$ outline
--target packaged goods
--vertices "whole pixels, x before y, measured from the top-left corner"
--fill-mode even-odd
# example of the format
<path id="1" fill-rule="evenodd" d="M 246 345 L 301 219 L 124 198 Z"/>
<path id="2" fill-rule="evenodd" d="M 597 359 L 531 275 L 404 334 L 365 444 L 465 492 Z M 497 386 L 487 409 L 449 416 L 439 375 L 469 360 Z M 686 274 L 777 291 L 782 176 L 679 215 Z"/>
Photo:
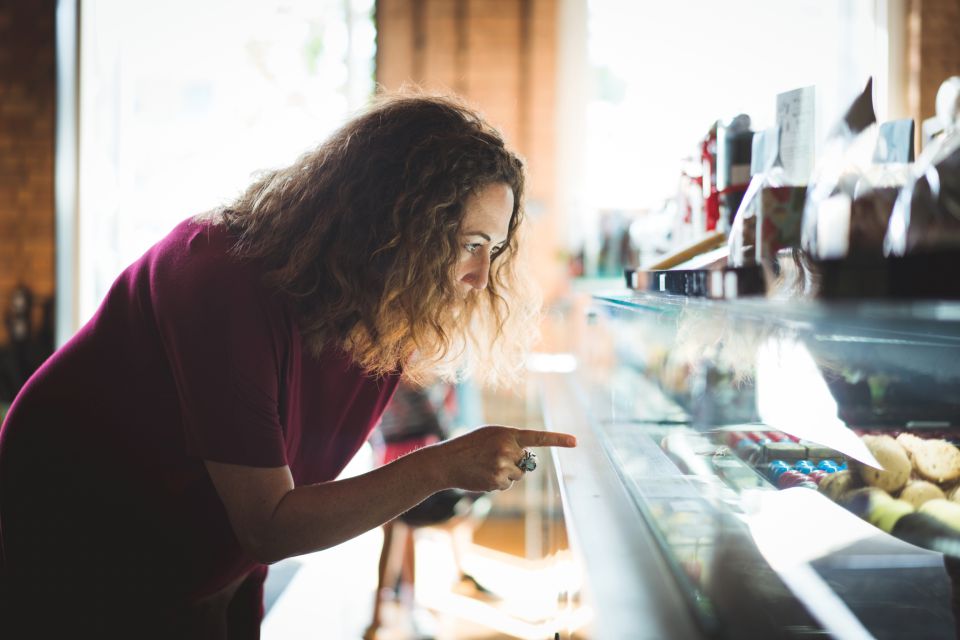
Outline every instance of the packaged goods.
<path id="1" fill-rule="evenodd" d="M 960 126 L 960 76 L 947 77 L 938 89 L 935 101 L 935 115 L 923 121 L 921 129 L 924 149 L 934 139 L 945 132 Z"/>
<path id="2" fill-rule="evenodd" d="M 813 87 L 778 95 L 777 126 L 752 135 L 751 180 L 738 209 L 729 233 L 730 267 L 742 267 L 756 265 L 762 267 L 767 280 L 773 279 L 778 271 L 778 254 L 784 250 L 800 246 L 802 213 L 806 195 L 806 183 L 813 144 Z"/>
<path id="3" fill-rule="evenodd" d="M 830 133 L 823 152 L 818 159 L 808 190 L 803 212 L 802 235 L 802 247 L 809 255 L 818 259 L 833 259 L 847 257 L 850 246 L 851 229 L 857 228 L 858 239 L 869 240 L 873 225 L 870 220 L 871 207 L 862 206 L 857 209 L 865 222 L 854 222 L 853 204 L 857 185 L 863 175 L 863 169 L 870 165 L 876 145 L 876 118 L 873 106 L 871 78 Z"/>
<path id="4" fill-rule="evenodd" d="M 742 238 L 733 242 L 742 247 L 752 246 L 753 252 L 741 250 L 737 255 L 741 256 L 744 264 L 762 265 L 771 263 L 780 250 L 797 246 L 800 241 L 800 226 L 807 187 L 799 186 L 780 186 L 760 185 L 755 192 L 745 195 L 742 207 L 744 225 Z"/>
<path id="5" fill-rule="evenodd" d="M 717 139 L 719 122 L 714 122 L 700 144 L 700 158 L 702 165 L 702 185 L 704 208 L 704 230 L 709 231 L 717 230 L 720 216 L 719 207 L 718 177 L 717 166 Z"/>
<path id="6" fill-rule="evenodd" d="M 852 195 L 847 243 L 845 255 L 859 257 L 878 258 L 882 256 L 883 242 L 895 202 L 909 175 L 909 165 L 913 160 L 914 127 L 911 118 L 883 123 L 879 125 L 871 164 L 861 170 Z"/>
<path id="7" fill-rule="evenodd" d="M 750 179 L 753 132 L 750 117 L 745 114 L 740 114 L 729 121 L 719 123 L 717 133 L 717 172 L 716 187 L 719 194 L 719 217 L 717 228 L 725 233 L 729 231 L 733 219 L 741 203 Z"/>
<path id="8" fill-rule="evenodd" d="M 936 116 L 939 120 L 944 130 L 960 126 L 960 76 L 951 76 L 942 83 L 938 90 L 935 102 L 935 106 Z"/>
<path id="9" fill-rule="evenodd" d="M 884 253 L 889 256 L 905 256 L 917 254 L 960 250 L 960 129 L 954 128 L 934 140 L 923 152 L 911 168 L 908 178 L 897 198 L 890 218 L 884 242 Z"/>
<path id="10" fill-rule="evenodd" d="M 761 193 L 775 189 L 787 189 L 783 168 L 779 163 L 779 131 L 776 127 L 757 133 L 752 140 L 753 144 L 751 172 L 752 178 L 734 218 L 728 239 L 729 255 L 729 263 L 731 268 L 758 265 L 758 228 L 762 236 L 763 216 L 764 212 L 761 206 Z"/>

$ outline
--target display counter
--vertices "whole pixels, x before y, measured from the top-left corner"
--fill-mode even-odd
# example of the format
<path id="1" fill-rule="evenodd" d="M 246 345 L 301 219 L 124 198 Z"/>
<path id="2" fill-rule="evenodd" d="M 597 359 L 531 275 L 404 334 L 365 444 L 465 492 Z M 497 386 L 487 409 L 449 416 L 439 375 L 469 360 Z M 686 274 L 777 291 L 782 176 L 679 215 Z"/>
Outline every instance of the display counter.
<path id="1" fill-rule="evenodd" d="M 586 577 L 585 601 L 595 612 L 589 638 L 955 638 L 953 559 L 960 551 L 959 497 L 960 379 L 960 303 L 905 303 L 748 299 L 719 301 L 625 291 L 594 295 L 578 369 L 571 373 L 538 375 L 546 428 L 577 434 L 578 448 L 554 451 L 568 532 Z"/>

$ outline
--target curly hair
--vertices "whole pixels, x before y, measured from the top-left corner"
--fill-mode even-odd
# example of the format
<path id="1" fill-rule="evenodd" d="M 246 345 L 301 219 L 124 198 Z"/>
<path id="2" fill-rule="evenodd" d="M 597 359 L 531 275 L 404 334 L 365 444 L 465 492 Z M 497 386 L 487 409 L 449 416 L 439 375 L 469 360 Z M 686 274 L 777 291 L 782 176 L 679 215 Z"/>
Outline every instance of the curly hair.
<path id="1" fill-rule="evenodd" d="M 346 123 L 327 140 L 288 167 L 263 173 L 239 198 L 219 211 L 217 218 L 238 236 L 235 255 L 263 262 L 265 282 L 291 299 L 307 344 L 314 355 L 333 344 L 345 350 L 357 364 L 375 376 L 401 370 L 408 379 L 421 383 L 436 375 L 447 379 L 473 374 L 487 384 L 510 383 L 518 377 L 525 353 L 536 334 L 539 299 L 518 260 L 519 230 L 523 217 L 524 170 L 521 159 L 507 148 L 501 135 L 473 110 L 452 97 L 395 95 L 379 97 L 367 110 Z M 467 199 L 485 186 L 500 183 L 509 184 L 515 199 L 504 249 L 492 259 L 488 287 L 465 296 L 456 290 L 455 268 L 462 251 L 461 227 Z"/>

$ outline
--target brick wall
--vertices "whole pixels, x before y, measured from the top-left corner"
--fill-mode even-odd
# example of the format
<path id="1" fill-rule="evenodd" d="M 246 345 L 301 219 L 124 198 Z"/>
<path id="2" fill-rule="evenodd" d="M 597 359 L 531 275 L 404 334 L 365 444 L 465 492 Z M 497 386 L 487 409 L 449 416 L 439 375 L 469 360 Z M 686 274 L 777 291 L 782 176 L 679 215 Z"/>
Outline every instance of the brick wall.
<path id="1" fill-rule="evenodd" d="M 557 0 L 377 0 L 377 82 L 388 91 L 412 84 L 431 90 L 456 93 L 478 108 L 503 132 L 509 144 L 526 159 L 528 171 L 527 208 L 528 212 L 527 249 L 535 275 L 544 290 L 547 302 L 561 294 L 566 284 L 564 266 L 558 257 L 559 225 L 556 204 L 555 124 L 558 4 Z"/>
<path id="2" fill-rule="evenodd" d="M 960 74 L 960 0 L 910 0 L 908 13 L 907 44 L 908 109 L 912 118 L 917 122 L 918 136 L 922 121 L 935 115 L 935 98 L 941 83 L 948 77 Z"/>
<path id="3" fill-rule="evenodd" d="M 33 290 L 36 302 L 52 297 L 54 290 L 54 216 L 53 193 L 55 101 L 55 0 L 4 0 L 0 5 L 0 318 L 7 309 L 11 291 L 17 284 L 25 284 Z M 0 346 L 8 341 L 6 326 L 0 323 Z M 34 327 L 39 325 L 40 304 L 35 306 Z"/>

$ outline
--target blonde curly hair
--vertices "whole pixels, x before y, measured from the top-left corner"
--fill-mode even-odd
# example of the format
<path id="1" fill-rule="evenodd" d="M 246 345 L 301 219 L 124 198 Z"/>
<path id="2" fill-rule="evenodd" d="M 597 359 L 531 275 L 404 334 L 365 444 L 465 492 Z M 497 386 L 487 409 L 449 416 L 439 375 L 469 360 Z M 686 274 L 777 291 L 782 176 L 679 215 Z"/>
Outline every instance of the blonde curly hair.
<path id="1" fill-rule="evenodd" d="M 314 355 L 331 345 L 341 347 L 368 373 L 380 375 L 401 370 L 412 382 L 423 383 L 435 376 L 449 379 L 472 374 L 485 383 L 508 384 L 518 379 L 524 358 L 538 328 L 539 298 L 518 260 L 519 230 L 523 217 L 524 170 L 521 159 L 507 148 L 501 135 L 475 111 L 451 97 L 415 95 L 382 96 L 321 144 L 288 167 L 263 173 L 239 198 L 218 212 L 217 218 L 239 236 L 234 251 L 238 256 L 263 262 L 266 282 L 292 300 L 304 338 Z M 492 258 L 488 287 L 465 296 L 457 291 L 454 273 L 462 248 L 461 228 L 467 199 L 489 184 L 509 184 L 515 199 L 504 250 Z"/>

